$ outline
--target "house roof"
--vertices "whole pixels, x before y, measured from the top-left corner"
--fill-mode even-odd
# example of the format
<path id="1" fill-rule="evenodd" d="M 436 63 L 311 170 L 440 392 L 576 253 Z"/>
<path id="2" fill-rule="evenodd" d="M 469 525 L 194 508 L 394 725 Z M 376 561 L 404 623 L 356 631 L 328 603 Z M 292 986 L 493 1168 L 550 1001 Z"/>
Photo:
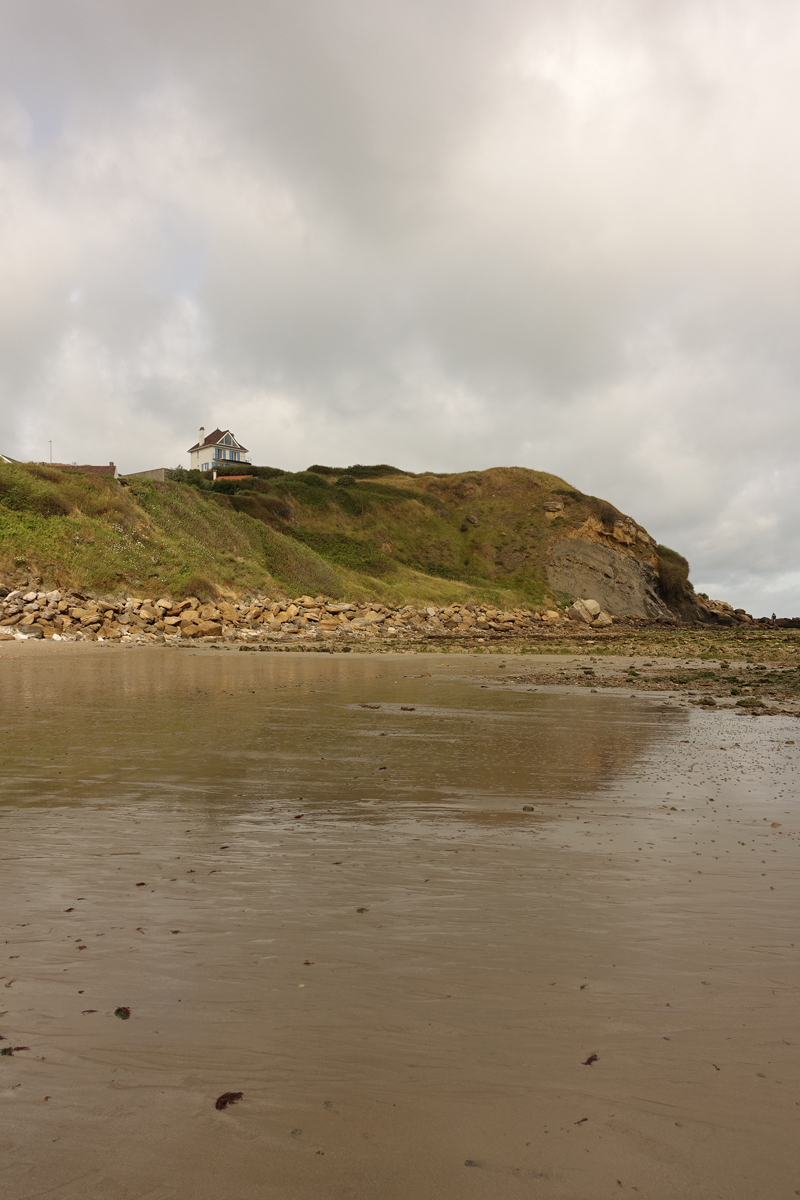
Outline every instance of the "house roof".
<path id="1" fill-rule="evenodd" d="M 227 434 L 232 438 L 236 448 L 248 453 L 247 448 L 240 444 L 230 430 L 215 429 L 211 434 L 207 435 L 202 443 L 198 442 L 189 449 L 189 453 L 193 452 L 207 446 L 215 446 L 221 444 L 223 437 Z"/>

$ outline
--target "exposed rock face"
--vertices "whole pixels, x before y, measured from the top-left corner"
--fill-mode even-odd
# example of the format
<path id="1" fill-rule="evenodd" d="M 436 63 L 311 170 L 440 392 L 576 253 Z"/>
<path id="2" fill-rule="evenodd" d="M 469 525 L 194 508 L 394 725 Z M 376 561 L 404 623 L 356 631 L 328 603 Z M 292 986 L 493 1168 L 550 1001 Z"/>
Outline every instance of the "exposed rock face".
<path id="1" fill-rule="evenodd" d="M 549 584 L 557 592 L 595 598 L 605 612 L 617 617 L 633 616 L 671 620 L 676 619 L 657 594 L 657 572 L 649 560 L 643 560 L 595 540 L 586 540 L 582 537 L 562 538 L 552 546 L 546 570 Z"/>

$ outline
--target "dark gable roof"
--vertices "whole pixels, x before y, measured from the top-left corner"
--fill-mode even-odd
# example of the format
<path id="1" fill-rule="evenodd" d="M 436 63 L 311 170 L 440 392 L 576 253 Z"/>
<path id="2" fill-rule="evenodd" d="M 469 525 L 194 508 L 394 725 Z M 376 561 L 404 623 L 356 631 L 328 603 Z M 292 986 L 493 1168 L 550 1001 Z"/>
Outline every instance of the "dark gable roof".
<path id="1" fill-rule="evenodd" d="M 234 448 L 244 451 L 245 453 L 249 452 L 247 448 L 238 443 L 230 430 L 226 430 L 216 429 L 210 434 L 206 436 L 202 445 L 198 442 L 189 449 L 188 454 L 205 446 L 213 446 L 220 445 L 225 434 L 229 434 L 236 444 Z"/>

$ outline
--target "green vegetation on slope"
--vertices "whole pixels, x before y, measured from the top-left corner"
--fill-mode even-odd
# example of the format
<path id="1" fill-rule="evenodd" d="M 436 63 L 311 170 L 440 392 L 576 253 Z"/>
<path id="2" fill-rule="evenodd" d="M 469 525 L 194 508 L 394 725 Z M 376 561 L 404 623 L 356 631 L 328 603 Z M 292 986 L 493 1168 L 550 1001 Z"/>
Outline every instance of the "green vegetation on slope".
<path id="1" fill-rule="evenodd" d="M 7 574 L 29 567 L 54 584 L 79 586 L 100 592 L 121 589 L 143 592 L 182 594 L 212 593 L 218 587 L 233 591 L 265 589 L 273 583 L 293 591 L 340 595 L 343 580 L 316 553 L 259 520 L 227 508 L 187 486 L 143 480 L 129 480 L 124 487 L 112 479 L 85 474 L 73 474 L 31 464 L 0 464 L 0 570 Z"/>
<path id="2" fill-rule="evenodd" d="M 176 469 L 165 484 L 133 477 L 118 481 L 28 464 L 0 465 L 0 571 L 27 565 L 48 579 L 96 590 L 174 593 L 281 589 L 289 592 L 379 599 L 389 604 L 482 601 L 504 605 L 542 606 L 568 603 L 572 597 L 552 595 L 544 567 L 551 544 L 589 524 L 611 530 L 622 515 L 609 503 L 583 494 L 553 475 L 520 468 L 500 468 L 449 475 L 405 473 L 391 466 L 334 468 L 318 466 L 294 473 L 274 468 L 227 465 L 215 483 L 206 473 Z M 677 580 L 686 560 L 666 551 L 665 566 Z M 653 547 L 637 543 L 634 553 L 653 562 Z M 249 479 L 226 478 L 247 472 Z"/>

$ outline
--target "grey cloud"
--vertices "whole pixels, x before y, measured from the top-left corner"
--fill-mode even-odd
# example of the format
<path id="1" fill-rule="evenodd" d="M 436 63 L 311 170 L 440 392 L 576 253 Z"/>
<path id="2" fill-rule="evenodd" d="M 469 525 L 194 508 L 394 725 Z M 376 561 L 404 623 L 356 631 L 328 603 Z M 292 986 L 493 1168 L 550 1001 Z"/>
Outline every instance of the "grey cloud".
<path id="1" fill-rule="evenodd" d="M 458 469 L 513 462 L 562 473 L 584 490 L 606 496 L 691 559 L 696 585 L 758 610 L 800 610 L 797 468 L 799 171 L 792 152 L 800 13 L 783 1 L 643 5 L 627 0 L 481 4 L 446 0 L 188 3 L 0 2 L 0 188 L 4 197 L 0 225 L 0 386 L 6 454 L 43 458 L 49 437 L 62 458 L 117 458 L 127 470 L 182 460 L 198 423 L 231 425 L 261 460 L 299 468 L 315 461 L 396 460 L 412 469 Z"/>

